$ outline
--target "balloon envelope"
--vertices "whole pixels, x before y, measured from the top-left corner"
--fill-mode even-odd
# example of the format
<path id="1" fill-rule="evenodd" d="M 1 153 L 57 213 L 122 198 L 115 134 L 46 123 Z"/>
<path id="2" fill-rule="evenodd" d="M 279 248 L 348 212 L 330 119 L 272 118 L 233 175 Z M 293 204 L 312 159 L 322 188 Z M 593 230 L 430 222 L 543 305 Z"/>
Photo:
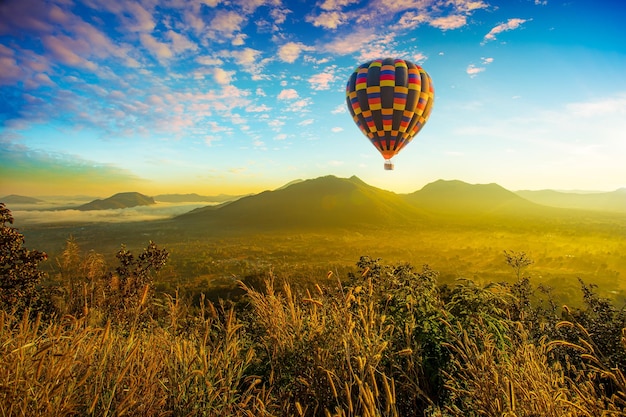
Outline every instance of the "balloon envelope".
<path id="1" fill-rule="evenodd" d="M 349 78 L 346 88 L 346 96 L 347 106 L 356 124 L 386 160 L 385 169 L 393 169 L 390 159 L 404 148 L 422 128 L 428 119 L 434 102 L 434 90 L 430 76 L 419 66 L 407 60 L 387 58 L 373 60 L 358 66 Z"/>

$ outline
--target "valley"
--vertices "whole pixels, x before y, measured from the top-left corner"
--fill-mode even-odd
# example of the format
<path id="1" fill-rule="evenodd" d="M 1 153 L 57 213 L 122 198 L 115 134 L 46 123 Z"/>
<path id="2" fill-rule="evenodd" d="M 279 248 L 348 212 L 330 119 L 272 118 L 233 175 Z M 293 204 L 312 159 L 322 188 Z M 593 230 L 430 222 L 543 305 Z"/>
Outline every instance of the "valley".
<path id="1" fill-rule="evenodd" d="M 457 279 L 470 279 L 480 285 L 496 282 L 514 282 L 515 272 L 505 262 L 504 251 L 523 252 L 534 262 L 524 271 L 534 284 L 552 288 L 555 299 L 564 304 L 580 299 L 578 278 L 598 286 L 598 293 L 622 302 L 626 299 L 626 215 L 622 213 L 548 207 L 531 202 L 494 184 L 472 185 L 460 182 L 438 182 L 410 195 L 399 195 L 367 185 L 357 178 L 320 177 L 216 206 L 206 206 L 166 220 L 117 223 L 19 224 L 28 247 L 46 251 L 51 256 L 45 267 L 53 277 L 57 268 L 55 260 L 63 250 L 67 239 L 72 235 L 84 254 L 92 250 L 104 255 L 110 265 L 114 265 L 116 252 L 122 244 L 133 251 L 139 251 L 151 241 L 170 252 L 170 261 L 158 280 L 158 290 L 172 292 L 178 288 L 184 294 L 195 296 L 202 292 L 213 298 L 232 295 L 236 280 L 256 281 L 271 272 L 278 278 L 303 286 L 313 283 L 333 283 L 354 269 L 361 255 L 379 259 L 388 264 L 408 263 L 419 268 L 426 263 L 440 274 L 439 282 L 453 285 Z"/>

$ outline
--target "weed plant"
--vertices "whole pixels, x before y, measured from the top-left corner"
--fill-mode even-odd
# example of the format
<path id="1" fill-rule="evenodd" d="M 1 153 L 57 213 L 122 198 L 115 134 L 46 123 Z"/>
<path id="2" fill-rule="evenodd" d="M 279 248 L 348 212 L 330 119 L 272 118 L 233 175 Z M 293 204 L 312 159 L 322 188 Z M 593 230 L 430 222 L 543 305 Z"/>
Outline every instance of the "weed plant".
<path id="1" fill-rule="evenodd" d="M 523 272 L 530 261 L 524 253 L 504 253 L 517 281 L 513 284 L 478 285 L 473 280 L 459 280 L 453 285 L 438 285 L 438 273 L 427 266 L 417 270 L 408 264 L 388 265 L 375 258 L 361 257 L 354 271 L 340 278 L 330 273 L 316 285 L 294 287 L 269 271 L 262 283 L 239 283 L 243 296 L 235 300 L 189 303 L 176 294 L 157 294 L 153 280 L 167 260 L 167 253 L 152 243 L 137 257 L 123 248 L 118 254 L 119 267 L 109 268 L 96 253 L 82 254 L 71 239 L 59 261 L 60 287 L 31 297 L 49 296 L 53 308 L 41 313 L 34 304 L 20 310 L 6 307 L 0 311 L 0 416 L 331 416 L 626 416 L 626 336 L 624 312 L 581 282 L 582 308 L 561 308 Z M 29 290 L 38 287 L 29 281 Z"/>

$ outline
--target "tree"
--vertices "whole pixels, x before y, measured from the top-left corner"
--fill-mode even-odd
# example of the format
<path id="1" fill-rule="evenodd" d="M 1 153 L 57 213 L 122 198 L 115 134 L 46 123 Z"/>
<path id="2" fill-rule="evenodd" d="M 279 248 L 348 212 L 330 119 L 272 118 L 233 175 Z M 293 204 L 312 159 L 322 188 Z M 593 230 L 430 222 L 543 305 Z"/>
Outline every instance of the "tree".
<path id="1" fill-rule="evenodd" d="M 35 250 L 29 250 L 23 247 L 24 237 L 16 228 L 12 227 L 14 219 L 9 209 L 7 209 L 4 203 L 0 203 L 0 309 L 14 313 L 19 313 L 30 309 L 35 310 L 42 308 L 38 285 L 46 274 L 38 269 L 39 263 L 47 259 L 46 253 Z"/>

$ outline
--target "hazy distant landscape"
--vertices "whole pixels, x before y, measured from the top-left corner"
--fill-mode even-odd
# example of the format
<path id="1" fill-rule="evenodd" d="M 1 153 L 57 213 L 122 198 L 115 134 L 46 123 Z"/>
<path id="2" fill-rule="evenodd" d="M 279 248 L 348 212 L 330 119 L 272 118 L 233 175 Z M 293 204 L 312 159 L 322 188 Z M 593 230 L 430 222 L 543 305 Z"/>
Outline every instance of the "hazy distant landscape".
<path id="1" fill-rule="evenodd" d="M 29 246 L 46 251 L 51 258 L 46 267 L 54 272 L 54 260 L 63 249 L 67 239 L 72 236 L 84 251 L 93 250 L 111 258 L 123 243 L 132 249 L 144 248 L 150 239 L 171 252 L 170 266 L 160 276 L 160 289 L 171 291 L 178 287 L 192 294 L 218 292 L 247 276 L 259 276 L 271 270 L 295 283 L 324 279 L 330 270 L 340 274 L 353 268 L 360 256 L 380 257 L 388 262 L 405 262 L 416 265 L 428 264 L 441 273 L 441 281 L 451 283 L 460 278 L 470 278 L 483 283 L 512 279 L 510 268 L 504 263 L 503 250 L 525 251 L 534 262 L 528 270 L 535 281 L 552 287 L 566 302 L 578 288 L 577 278 L 598 285 L 602 293 L 618 299 L 626 299 L 626 285 L 619 280 L 626 275 L 626 242 L 626 192 L 572 194 L 552 191 L 509 191 L 496 184 L 470 184 L 460 181 L 436 181 L 410 194 L 398 194 L 370 186 L 356 177 L 346 178 L 327 176 L 304 181 L 296 181 L 278 189 L 247 196 L 218 196 L 176 195 L 148 197 L 138 193 L 125 193 L 105 199 L 85 201 L 71 209 L 47 206 L 44 200 L 29 204 L 15 204 L 15 223 L 25 235 Z M 118 207 L 84 211 L 77 208 L 94 206 L 94 202 L 103 205 L 103 201 Z"/>

